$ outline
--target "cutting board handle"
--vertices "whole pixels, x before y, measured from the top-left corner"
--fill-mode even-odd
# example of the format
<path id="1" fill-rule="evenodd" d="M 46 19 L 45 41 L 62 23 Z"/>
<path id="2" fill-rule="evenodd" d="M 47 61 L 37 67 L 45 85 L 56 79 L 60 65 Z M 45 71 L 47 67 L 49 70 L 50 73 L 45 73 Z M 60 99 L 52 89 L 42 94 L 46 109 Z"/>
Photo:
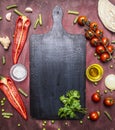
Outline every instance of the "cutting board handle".
<path id="1" fill-rule="evenodd" d="M 62 22 L 63 12 L 61 8 L 62 7 L 56 6 L 55 7 L 53 10 L 52 15 L 54 23 L 53 24 L 52 31 L 55 32 L 53 31 L 61 33 L 63 32 Z"/>

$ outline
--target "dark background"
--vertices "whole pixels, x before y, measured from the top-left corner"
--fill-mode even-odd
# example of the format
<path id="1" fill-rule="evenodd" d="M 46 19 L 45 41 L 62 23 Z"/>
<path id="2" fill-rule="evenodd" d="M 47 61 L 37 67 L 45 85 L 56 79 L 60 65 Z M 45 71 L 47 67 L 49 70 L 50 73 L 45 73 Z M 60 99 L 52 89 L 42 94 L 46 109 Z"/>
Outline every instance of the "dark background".
<path id="1" fill-rule="evenodd" d="M 8 35 L 10 38 L 12 43 L 8 51 L 4 51 L 3 47 L 1 45 L 0 48 L 0 62 L 1 60 L 3 55 L 6 57 L 6 65 L 3 66 L 1 61 L 0 63 L 0 74 L 5 76 L 9 75 L 9 72 L 12 65 L 12 51 L 13 37 L 17 16 L 13 11 L 13 9 L 8 11 L 6 8 L 7 5 L 15 4 L 18 6 L 18 10 L 19 10 L 29 17 L 31 21 L 31 25 L 26 43 L 22 53 L 20 57 L 19 62 L 23 64 L 27 67 L 28 72 L 28 76 L 26 80 L 22 82 L 19 83 L 15 82 L 17 88 L 20 87 L 29 95 L 29 83 L 30 79 L 29 74 L 30 71 L 29 66 L 30 62 L 29 61 L 29 38 L 31 34 L 42 34 L 48 32 L 51 28 L 53 24 L 52 17 L 52 10 L 56 5 L 60 5 L 62 8 L 64 13 L 63 22 L 63 26 L 65 30 L 69 33 L 74 34 L 84 34 L 84 28 L 78 26 L 77 24 L 73 25 L 73 20 L 74 20 L 76 16 L 75 15 L 67 14 L 68 10 L 75 10 L 81 13 L 78 15 L 86 15 L 91 21 L 95 21 L 98 23 L 100 30 L 101 28 L 104 32 L 104 36 L 109 37 L 110 41 L 115 40 L 115 35 L 106 29 L 101 22 L 98 16 L 97 7 L 98 9 L 98 0 L 78 0 L 80 1 L 74 0 L 35 0 L 8 0 L 10 1 L 5 0 L 1 0 L 0 3 L 0 14 L 3 18 L 3 19 L 0 23 L 0 36 L 3 36 Z M 106 89 L 104 83 L 104 79 L 108 74 L 113 73 L 114 75 L 115 69 L 115 61 L 114 59 L 110 62 L 103 64 L 94 57 L 94 50 L 95 49 L 90 46 L 88 41 L 87 40 L 86 67 L 94 63 L 98 63 L 103 66 L 104 70 L 104 74 L 103 79 L 99 82 L 97 86 L 96 86 L 92 83 L 90 83 L 87 79 L 86 84 L 86 107 L 88 108 L 88 112 L 99 110 L 101 111 L 101 116 L 98 121 L 94 122 L 91 121 L 87 119 L 87 115 L 85 116 L 83 120 L 83 124 L 81 125 L 78 120 L 68 121 L 70 120 L 62 121 L 58 120 L 53 124 L 51 124 L 51 120 L 47 121 L 46 126 L 45 125 L 46 130 L 56 130 L 59 128 L 62 130 L 92 130 L 90 129 L 97 130 L 115 130 L 115 124 L 114 126 L 115 119 L 114 114 L 115 116 L 115 106 L 108 108 L 104 107 L 102 101 L 100 103 L 96 104 L 91 101 L 91 94 L 97 90 L 100 90 L 102 94 L 102 99 L 107 96 L 113 96 L 115 99 L 115 95 L 114 92 L 108 92 L 108 94 L 104 95 L 104 90 Z M 27 121 L 23 120 L 21 116 L 17 113 L 7 100 L 4 107 L 5 111 L 11 112 L 14 114 L 12 118 L 8 119 L 3 119 L 3 118 L 0 113 L 0 130 L 35 130 L 40 130 L 44 128 L 42 124 L 44 122 L 41 120 L 36 120 L 31 118 L 30 113 L 30 97 L 26 98 L 22 96 L 22 98 L 26 106 L 29 118 Z M 37 17 L 40 12 L 42 14 L 43 22 L 43 26 L 38 26 L 36 30 L 33 29 L 34 24 Z M 104 110 L 107 110 L 112 116 L 113 120 L 112 122 L 107 119 L 103 113 Z M 11 22 L 9 22 L 5 20 L 5 16 L 7 12 L 12 12 L 12 15 Z M 34 9 L 32 14 L 25 13 L 25 8 L 27 7 L 29 6 Z M 4 96 L 2 92 L 0 92 L 0 98 L 1 100 Z M 111 0 L 111 1 L 115 6 L 115 1 Z M 113 69 L 110 69 L 110 65 L 113 65 Z M 21 125 L 19 128 L 17 125 L 19 122 Z M 65 122 L 67 122 L 67 125 L 65 125 Z"/>

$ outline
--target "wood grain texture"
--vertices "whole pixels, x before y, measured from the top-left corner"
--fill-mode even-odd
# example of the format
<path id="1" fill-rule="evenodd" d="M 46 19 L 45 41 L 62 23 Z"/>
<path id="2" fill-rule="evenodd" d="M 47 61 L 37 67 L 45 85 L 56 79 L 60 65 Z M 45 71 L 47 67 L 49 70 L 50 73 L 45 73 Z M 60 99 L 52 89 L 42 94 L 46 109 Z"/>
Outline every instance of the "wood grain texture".
<path id="1" fill-rule="evenodd" d="M 56 1 L 48 0 L 22 0 L 24 1 L 18 0 L 8 0 L 10 1 L 5 0 L 1 0 L 0 3 L 0 14 L 3 18 L 3 19 L 0 23 L 0 36 L 3 36 L 8 35 L 10 38 L 13 45 L 13 37 L 17 15 L 13 12 L 13 10 L 6 10 L 6 5 L 16 4 L 18 5 L 18 9 L 30 18 L 31 22 L 31 25 L 26 43 L 22 53 L 20 57 L 19 62 L 23 64 L 27 67 L 28 72 L 28 76 L 26 80 L 20 83 L 15 82 L 17 87 L 22 87 L 22 88 L 29 96 L 29 83 L 30 79 L 29 74 L 30 71 L 29 66 L 30 62 L 29 61 L 29 38 L 31 34 L 42 34 L 48 32 L 51 28 L 53 24 L 52 15 L 52 10 L 56 5 L 60 5 L 62 8 L 64 13 L 63 22 L 64 29 L 69 33 L 74 34 L 84 34 L 84 29 L 76 24 L 77 25 L 73 25 L 73 20 L 74 20 L 76 16 L 75 15 L 71 15 L 66 12 L 69 10 L 75 10 L 80 12 L 80 15 L 86 15 L 91 21 L 95 21 L 98 22 L 99 28 L 104 30 L 104 36 L 108 37 L 110 40 L 115 40 L 115 34 L 110 32 L 105 28 L 104 27 L 99 18 L 97 12 L 98 0 L 78 0 L 80 1 L 72 0 L 54 0 Z M 99 82 L 97 86 L 94 85 L 87 80 L 86 83 L 86 105 L 88 109 L 88 112 L 92 111 L 99 110 L 101 111 L 101 115 L 100 119 L 96 122 L 92 122 L 88 120 L 87 119 L 87 115 L 84 117 L 83 122 L 85 122 L 81 125 L 78 121 L 68 121 L 70 120 L 64 121 L 60 121 L 58 120 L 53 124 L 52 125 L 50 119 L 45 126 L 46 130 L 56 130 L 59 128 L 63 130 L 77 130 L 75 129 L 84 130 L 104 130 L 102 129 L 109 130 L 114 130 L 115 128 L 114 122 L 115 120 L 115 106 L 108 108 L 104 107 L 102 101 L 101 102 L 97 104 L 95 104 L 91 101 L 91 97 L 92 93 L 99 89 L 103 95 L 102 96 L 102 100 L 107 96 L 110 95 L 114 97 L 115 99 L 115 92 L 109 93 L 107 95 L 103 94 L 103 90 L 105 90 L 104 79 L 107 75 L 111 73 L 115 73 L 115 63 L 114 59 L 110 62 L 103 64 L 94 57 L 94 50 L 95 49 L 90 46 L 88 40 L 87 43 L 86 67 L 93 63 L 98 63 L 103 66 L 104 70 L 104 74 L 103 79 Z M 10 119 L 8 120 L 2 118 L 1 113 L 0 116 L 0 130 L 34 130 L 42 130 L 43 128 L 42 124 L 42 120 L 36 120 L 31 118 L 29 113 L 30 113 L 30 101 L 29 97 L 25 99 L 22 95 L 22 98 L 26 106 L 29 118 L 28 121 L 24 121 L 20 115 L 14 110 L 7 100 L 4 107 L 5 111 L 11 112 L 15 115 Z M 4 50 L 1 45 L 0 48 L 0 61 L 3 55 L 7 56 L 6 57 L 6 65 L 3 66 L 1 62 L 0 63 L 0 74 L 5 75 L 9 75 L 9 72 L 12 65 L 12 45 L 11 45 L 8 51 L 4 51 Z M 43 26 L 39 26 L 36 30 L 33 29 L 34 23 L 39 13 L 43 14 L 42 15 L 43 21 Z M 103 113 L 104 110 L 106 110 L 112 115 L 113 121 L 111 122 L 107 119 Z M 7 22 L 5 19 L 5 15 L 9 12 L 12 12 L 12 15 L 11 22 Z M 33 13 L 25 13 L 25 8 L 29 6 L 33 8 Z M 0 98 L 1 100 L 4 96 L 3 94 L 0 90 Z M 113 69 L 110 69 L 109 65 L 114 65 Z M 17 125 L 19 122 L 21 125 L 19 128 Z M 111 0 L 112 3 L 115 4 L 114 0 Z M 69 124 L 65 125 L 65 123 L 66 122 Z"/>

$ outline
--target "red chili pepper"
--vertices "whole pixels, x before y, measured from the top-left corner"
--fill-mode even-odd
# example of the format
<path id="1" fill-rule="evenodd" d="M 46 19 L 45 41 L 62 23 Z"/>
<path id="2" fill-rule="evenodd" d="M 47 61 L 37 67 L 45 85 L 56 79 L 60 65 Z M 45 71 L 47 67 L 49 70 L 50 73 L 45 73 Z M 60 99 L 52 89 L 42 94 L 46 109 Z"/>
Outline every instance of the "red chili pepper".
<path id="1" fill-rule="evenodd" d="M 14 83 L 11 78 L 7 77 L 0 76 L 0 88 L 6 96 L 9 101 L 14 108 L 18 111 L 25 120 L 27 120 L 27 114 L 26 109 L 20 95 L 19 94 L 17 89 Z"/>
<path id="2" fill-rule="evenodd" d="M 30 24 L 30 22 L 29 18 L 28 18 L 25 16 L 19 16 L 17 20 L 16 25 L 14 36 L 13 50 L 12 54 L 13 52 L 13 62 L 15 65 L 18 61 L 20 55 L 22 51 L 26 41 L 29 28 Z"/>

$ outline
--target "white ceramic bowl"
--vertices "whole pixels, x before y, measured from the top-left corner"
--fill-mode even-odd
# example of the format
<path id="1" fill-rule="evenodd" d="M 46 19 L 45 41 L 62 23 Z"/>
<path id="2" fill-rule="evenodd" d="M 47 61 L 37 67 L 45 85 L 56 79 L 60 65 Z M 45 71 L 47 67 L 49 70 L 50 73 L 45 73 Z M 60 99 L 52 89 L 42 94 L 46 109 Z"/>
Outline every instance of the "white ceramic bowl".
<path id="1" fill-rule="evenodd" d="M 27 71 L 24 65 L 20 64 L 16 64 L 12 66 L 10 70 L 10 74 L 11 78 L 15 81 L 20 82 L 24 80 L 25 80 L 25 79 L 27 76 Z"/>

